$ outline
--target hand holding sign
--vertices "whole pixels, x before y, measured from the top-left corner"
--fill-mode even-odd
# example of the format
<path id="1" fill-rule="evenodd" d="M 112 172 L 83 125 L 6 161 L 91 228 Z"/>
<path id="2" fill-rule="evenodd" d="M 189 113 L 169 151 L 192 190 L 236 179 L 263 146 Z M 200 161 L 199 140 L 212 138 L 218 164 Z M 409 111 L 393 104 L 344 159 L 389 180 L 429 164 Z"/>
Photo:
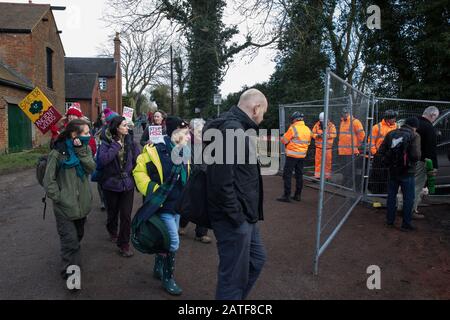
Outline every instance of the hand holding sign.
<path id="1" fill-rule="evenodd" d="M 162 130 L 162 126 L 149 126 L 148 131 L 149 129 L 149 143 L 157 144 L 158 143 L 164 143 L 163 135 Z"/>

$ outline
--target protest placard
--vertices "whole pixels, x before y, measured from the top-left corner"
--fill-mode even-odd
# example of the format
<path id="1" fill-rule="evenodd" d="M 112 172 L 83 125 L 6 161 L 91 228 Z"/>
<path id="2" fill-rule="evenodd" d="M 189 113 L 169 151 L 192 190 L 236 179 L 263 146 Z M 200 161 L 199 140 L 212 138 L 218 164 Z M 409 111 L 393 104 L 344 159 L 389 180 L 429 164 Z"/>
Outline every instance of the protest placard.
<path id="1" fill-rule="evenodd" d="M 162 126 L 149 126 L 148 131 L 149 129 L 149 141 L 154 144 L 160 143 L 164 143 L 163 135 L 162 130 Z"/>
<path id="2" fill-rule="evenodd" d="M 24 98 L 19 104 L 19 106 L 30 119 L 43 134 L 47 133 L 53 125 L 57 123 L 62 117 L 61 115 L 44 94 L 37 86 L 33 91 Z"/>
<path id="3" fill-rule="evenodd" d="M 128 107 L 124 106 L 123 109 L 123 117 L 128 121 L 132 121 L 134 110 L 133 108 Z"/>

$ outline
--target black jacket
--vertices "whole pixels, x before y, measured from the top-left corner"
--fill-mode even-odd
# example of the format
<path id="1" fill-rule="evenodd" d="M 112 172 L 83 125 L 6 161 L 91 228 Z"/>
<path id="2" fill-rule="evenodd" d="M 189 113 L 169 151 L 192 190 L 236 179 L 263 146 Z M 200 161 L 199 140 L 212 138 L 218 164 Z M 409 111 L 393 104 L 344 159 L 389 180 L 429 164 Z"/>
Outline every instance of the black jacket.
<path id="1" fill-rule="evenodd" d="M 251 129 L 258 130 L 258 126 L 241 110 L 237 107 L 232 107 L 229 111 L 224 113 L 218 118 L 205 125 L 204 131 L 214 128 L 219 130 L 223 133 L 224 149 L 224 164 L 211 164 L 207 166 L 207 184 L 208 214 L 211 222 L 223 220 L 227 220 L 237 227 L 246 220 L 250 223 L 255 223 L 259 220 L 263 220 L 263 184 L 261 174 L 259 160 L 255 165 L 250 156 L 252 148 L 248 138 L 245 139 L 245 150 L 237 151 L 237 145 L 235 142 L 234 164 L 229 164 L 225 163 L 226 157 L 226 129 L 230 129 L 234 130 L 241 129 L 245 131 Z M 237 164 L 235 159 L 245 151 L 245 159 L 244 164 Z"/>
<path id="2" fill-rule="evenodd" d="M 438 168 L 437 151 L 437 137 L 435 129 L 431 122 L 427 119 L 422 116 L 418 117 L 419 122 L 419 126 L 417 132 L 421 138 L 421 161 L 425 161 L 426 158 L 431 159 L 433 163 L 433 167 L 437 169 Z"/>
<path id="3" fill-rule="evenodd" d="M 387 134 L 384 140 L 377 153 L 379 155 L 382 157 L 384 156 L 392 143 L 393 135 L 400 131 L 401 132 L 410 137 L 410 143 L 406 151 L 409 161 L 409 165 L 407 171 L 403 175 L 410 176 L 415 174 L 415 169 L 417 161 L 421 158 L 421 153 L 420 144 L 421 136 L 414 132 L 412 128 L 407 125 L 404 125 L 400 128 L 392 131 Z M 390 170 L 391 175 L 395 174 Z"/>

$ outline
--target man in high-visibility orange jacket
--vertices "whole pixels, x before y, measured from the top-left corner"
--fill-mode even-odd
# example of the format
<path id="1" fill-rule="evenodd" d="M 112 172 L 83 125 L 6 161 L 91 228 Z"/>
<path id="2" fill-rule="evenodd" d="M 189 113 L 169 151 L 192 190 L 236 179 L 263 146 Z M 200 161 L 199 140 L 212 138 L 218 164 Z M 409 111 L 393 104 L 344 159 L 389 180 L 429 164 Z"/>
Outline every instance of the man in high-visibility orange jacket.
<path id="1" fill-rule="evenodd" d="M 344 177 L 343 185 L 348 187 L 352 186 L 353 176 L 353 166 L 352 164 L 353 156 L 355 156 L 355 166 L 357 170 L 361 169 L 359 163 L 359 153 L 360 155 L 359 148 L 364 141 L 365 133 L 362 123 L 357 119 L 350 116 L 350 108 L 347 107 L 343 109 L 339 131 L 338 146 L 338 154 L 341 159 L 342 173 Z M 362 177 L 362 173 L 356 173 L 355 181 L 358 187 Z"/>
<path id="2" fill-rule="evenodd" d="M 296 190 L 294 196 L 291 198 L 297 201 L 301 201 L 301 194 L 303 186 L 303 175 L 304 159 L 306 156 L 311 140 L 311 131 L 305 124 L 304 119 L 304 115 L 299 112 L 294 112 L 291 116 L 291 125 L 288 130 L 281 139 L 281 141 L 285 146 L 286 159 L 283 173 L 284 187 L 284 195 L 276 200 L 284 202 L 290 202 L 291 192 L 291 181 L 293 172 L 295 169 L 296 183 Z"/>
<path id="3" fill-rule="evenodd" d="M 320 171 L 322 158 L 324 123 L 324 114 L 322 111 L 319 116 L 319 121 L 314 125 L 312 132 L 312 136 L 315 140 L 315 146 L 316 150 L 315 157 L 315 165 L 314 178 L 320 178 Z M 334 140 L 337 136 L 336 128 L 334 124 L 330 121 L 328 121 L 327 130 L 326 156 L 325 169 L 325 176 L 327 179 L 331 178 L 332 166 L 332 148 Z"/>
<path id="4" fill-rule="evenodd" d="M 368 144 L 370 149 L 371 165 L 369 175 L 369 181 L 368 188 L 372 193 L 379 194 L 387 193 L 388 169 L 383 165 L 382 156 L 377 153 L 387 134 L 392 131 L 398 129 L 396 121 L 398 114 L 395 110 L 386 110 L 382 121 L 373 126 L 371 134 L 368 139 Z"/>
<path id="5" fill-rule="evenodd" d="M 383 141 L 385 137 L 389 132 L 399 128 L 398 127 L 396 121 L 397 116 L 397 112 L 393 110 L 386 110 L 382 121 L 377 124 L 373 126 L 371 134 L 368 141 L 369 143 L 370 151 L 372 156 L 376 154 Z"/>

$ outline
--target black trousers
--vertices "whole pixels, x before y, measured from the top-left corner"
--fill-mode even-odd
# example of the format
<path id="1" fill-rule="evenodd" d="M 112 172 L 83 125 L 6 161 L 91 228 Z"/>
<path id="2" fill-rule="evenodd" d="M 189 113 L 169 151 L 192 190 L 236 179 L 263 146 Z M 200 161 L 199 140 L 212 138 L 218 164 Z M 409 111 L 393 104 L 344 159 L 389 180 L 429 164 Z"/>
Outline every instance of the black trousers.
<path id="1" fill-rule="evenodd" d="M 260 237 L 259 228 L 257 224 L 250 224 L 246 221 L 236 228 L 227 221 L 218 221 L 212 222 L 212 226 L 217 242 L 217 246 L 219 258 L 219 262 L 216 293 L 216 300 L 241 300 L 246 299 L 259 276 L 266 261 L 266 251 Z"/>
<path id="2" fill-rule="evenodd" d="M 196 233 L 196 237 L 200 237 L 199 238 L 207 235 L 208 229 L 208 228 L 203 227 L 196 225 L 195 232 Z M 189 220 L 186 219 L 181 217 L 180 220 L 180 228 L 184 228 L 189 224 Z"/>
<path id="3" fill-rule="evenodd" d="M 121 247 L 129 244 L 131 229 L 131 215 L 133 207 L 134 195 L 134 189 L 122 192 L 115 192 L 107 190 L 103 190 L 106 203 L 107 213 L 108 216 L 107 221 L 107 229 L 110 235 L 118 235 L 117 245 Z M 119 226 L 119 217 L 120 219 L 120 229 Z"/>
<path id="4" fill-rule="evenodd" d="M 80 243 L 84 235 L 84 227 L 86 218 L 75 220 L 70 220 L 64 216 L 55 213 L 55 218 L 57 227 L 57 231 L 60 238 L 61 250 L 61 258 L 62 262 L 61 269 L 61 275 L 64 279 L 67 276 L 66 271 L 69 266 L 74 265 L 81 267 Z"/>
<path id="5" fill-rule="evenodd" d="M 291 183 L 293 171 L 295 171 L 296 183 L 296 190 L 295 194 L 301 194 L 303 186 L 303 177 L 304 159 L 288 157 L 286 157 L 285 165 L 283 170 L 284 190 L 284 195 L 289 196 L 291 195 Z"/>

